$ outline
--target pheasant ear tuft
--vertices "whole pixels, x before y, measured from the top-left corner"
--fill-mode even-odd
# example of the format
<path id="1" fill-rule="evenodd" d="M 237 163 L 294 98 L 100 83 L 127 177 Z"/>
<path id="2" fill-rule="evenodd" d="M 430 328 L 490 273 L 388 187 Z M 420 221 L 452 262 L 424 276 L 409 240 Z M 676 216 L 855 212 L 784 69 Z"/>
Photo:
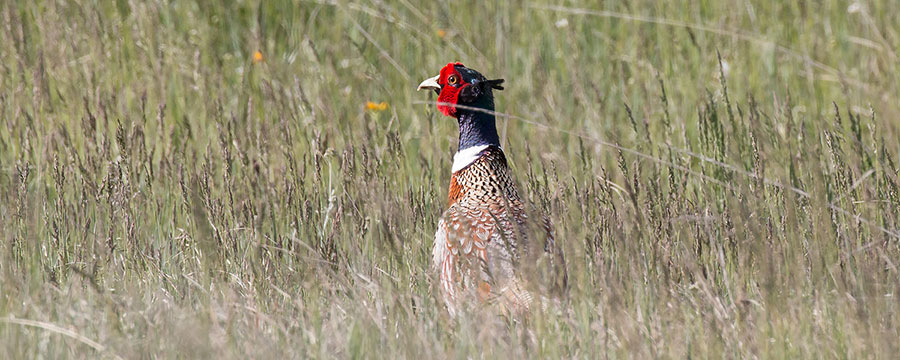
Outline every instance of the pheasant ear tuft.
<path id="1" fill-rule="evenodd" d="M 499 85 L 503 83 L 503 79 L 496 79 L 492 80 L 488 80 L 484 82 L 493 89 L 498 90 L 503 90 L 503 86 Z"/>
<path id="2" fill-rule="evenodd" d="M 504 87 L 500 85 L 504 82 L 504 79 L 494 79 L 492 80 L 487 80 L 486 83 L 488 85 L 492 88 L 498 90 L 504 90 Z"/>

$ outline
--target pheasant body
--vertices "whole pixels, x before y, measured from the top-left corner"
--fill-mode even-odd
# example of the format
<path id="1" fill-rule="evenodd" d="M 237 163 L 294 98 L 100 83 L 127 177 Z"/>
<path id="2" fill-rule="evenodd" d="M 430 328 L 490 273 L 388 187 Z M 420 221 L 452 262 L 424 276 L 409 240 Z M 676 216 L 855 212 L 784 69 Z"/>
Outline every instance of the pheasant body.
<path id="1" fill-rule="evenodd" d="M 514 284 L 515 274 L 514 261 L 519 251 L 519 233 L 527 218 L 502 150 L 498 147 L 487 147 L 472 164 L 452 174 L 448 199 L 449 206 L 439 222 L 433 247 L 434 263 L 438 269 L 442 288 L 449 306 L 455 306 L 458 292 L 470 292 L 480 300 L 490 300 L 509 291 L 506 287 Z M 530 302 L 530 298 L 520 300 Z"/>

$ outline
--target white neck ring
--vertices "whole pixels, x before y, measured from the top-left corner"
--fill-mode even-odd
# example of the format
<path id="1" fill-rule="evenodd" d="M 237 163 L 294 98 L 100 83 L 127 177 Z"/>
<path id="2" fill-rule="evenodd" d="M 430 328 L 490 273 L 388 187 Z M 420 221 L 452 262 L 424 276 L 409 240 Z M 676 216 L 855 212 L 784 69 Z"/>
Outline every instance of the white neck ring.
<path id="1" fill-rule="evenodd" d="M 475 146 L 459 150 L 454 156 L 454 159 L 452 167 L 452 173 L 455 173 L 469 165 L 479 158 L 480 153 L 491 145 L 481 145 L 479 146 Z"/>

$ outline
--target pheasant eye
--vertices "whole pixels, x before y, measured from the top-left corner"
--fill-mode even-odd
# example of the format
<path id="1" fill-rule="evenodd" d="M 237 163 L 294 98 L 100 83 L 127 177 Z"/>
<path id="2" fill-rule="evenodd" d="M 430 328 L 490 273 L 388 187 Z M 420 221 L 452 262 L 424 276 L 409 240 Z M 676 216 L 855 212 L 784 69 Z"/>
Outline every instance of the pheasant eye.
<path id="1" fill-rule="evenodd" d="M 456 75 L 450 75 L 448 78 L 448 83 L 451 85 L 457 85 L 459 82 L 459 77 Z"/>

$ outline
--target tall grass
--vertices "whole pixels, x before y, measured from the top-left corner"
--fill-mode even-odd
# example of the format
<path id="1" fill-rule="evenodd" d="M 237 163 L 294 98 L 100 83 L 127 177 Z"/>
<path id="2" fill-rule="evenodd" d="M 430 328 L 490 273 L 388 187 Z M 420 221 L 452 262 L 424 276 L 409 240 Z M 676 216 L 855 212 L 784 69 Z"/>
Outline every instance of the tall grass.
<path id="1" fill-rule="evenodd" d="M 900 3 L 891 0 L 794 2 L 697 1 L 686 4 L 644 1 L 569 2 L 564 7 L 538 2 L 239 1 L 9 1 L 0 4 L 0 344 L 4 358 L 158 358 L 454 357 L 632 357 L 891 358 L 900 351 L 900 233 L 900 158 L 897 58 Z M 497 94 L 501 137 L 524 195 L 552 218 L 567 257 L 570 288 L 565 311 L 536 312 L 525 321 L 475 316 L 449 318 L 437 296 L 430 261 L 431 240 L 444 206 L 457 125 L 425 103 L 435 97 L 414 91 L 416 83 L 457 59 L 491 77 L 506 77 L 506 90 Z"/>

